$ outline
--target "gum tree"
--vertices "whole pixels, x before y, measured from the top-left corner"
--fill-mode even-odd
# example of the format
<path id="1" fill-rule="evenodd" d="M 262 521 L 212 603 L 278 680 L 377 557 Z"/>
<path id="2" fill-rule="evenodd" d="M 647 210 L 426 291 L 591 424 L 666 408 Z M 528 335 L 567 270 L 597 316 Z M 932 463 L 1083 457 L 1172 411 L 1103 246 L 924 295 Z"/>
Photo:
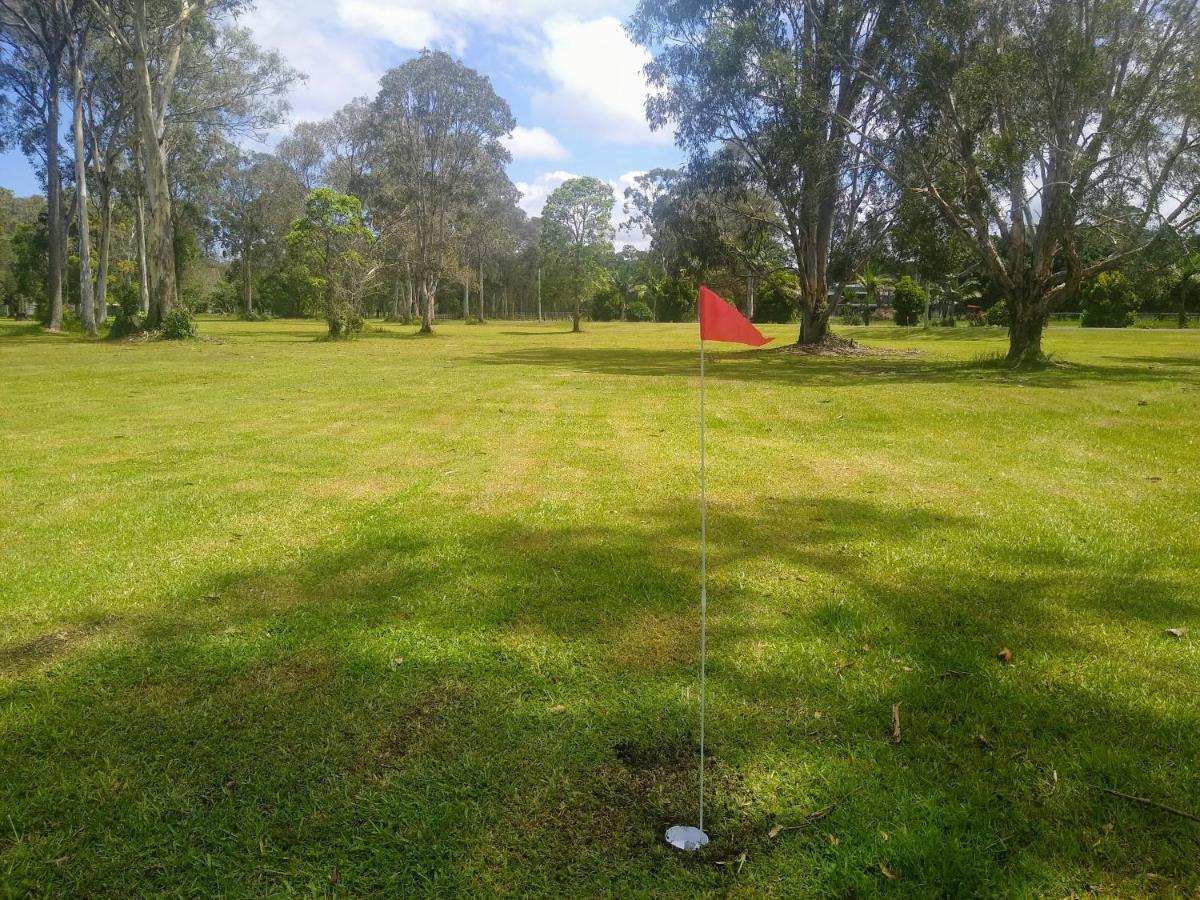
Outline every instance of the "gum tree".
<path id="1" fill-rule="evenodd" d="M 615 201 L 612 187 L 600 179 L 589 176 L 567 180 L 550 194 L 542 211 L 543 245 L 549 256 L 557 261 L 563 270 L 565 287 L 573 297 L 573 333 L 581 332 L 582 298 L 601 271 L 599 260 L 612 253 L 612 242 L 615 232 L 610 220 Z"/>

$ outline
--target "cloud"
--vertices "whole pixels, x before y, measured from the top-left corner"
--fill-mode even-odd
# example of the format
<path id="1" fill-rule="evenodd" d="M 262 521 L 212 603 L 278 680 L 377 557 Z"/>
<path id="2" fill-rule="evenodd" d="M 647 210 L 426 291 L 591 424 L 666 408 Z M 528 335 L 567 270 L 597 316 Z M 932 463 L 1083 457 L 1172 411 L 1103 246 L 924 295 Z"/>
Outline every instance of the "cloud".
<path id="1" fill-rule="evenodd" d="M 362 45 L 335 19 L 330 17 L 327 5 L 299 3 L 294 7 L 285 0 L 265 0 L 239 18 L 239 23 L 251 30 L 259 44 L 279 51 L 291 66 L 307 75 L 307 81 L 292 88 L 289 97 L 292 108 L 292 121 L 313 121 L 327 117 L 355 97 L 374 94 L 386 66 L 374 49 Z"/>
<path id="2" fill-rule="evenodd" d="M 645 173 L 641 171 L 630 171 L 608 182 L 613 188 L 615 200 L 610 220 L 615 232 L 614 246 L 618 249 L 628 245 L 644 250 L 649 248 L 649 238 L 637 229 L 626 230 L 621 227 L 626 217 L 623 209 L 625 188 L 635 185 L 635 178 Z M 539 216 L 549 195 L 565 181 L 579 176 L 567 171 L 558 170 L 540 174 L 531 182 L 516 182 L 516 187 L 523 194 L 518 204 L 530 217 Z"/>
<path id="3" fill-rule="evenodd" d="M 515 160 L 564 160 L 569 155 L 566 149 L 553 134 L 541 127 L 526 127 L 518 125 L 504 142 Z"/>
<path id="4" fill-rule="evenodd" d="M 542 69 L 554 86 L 552 90 L 534 93 L 534 108 L 544 114 L 588 130 L 591 138 L 626 143 L 671 144 L 672 136 L 666 132 L 652 132 L 645 120 L 644 105 L 650 90 L 642 70 L 650 60 L 650 53 L 629 40 L 618 18 L 607 16 L 587 21 L 562 17 L 551 20 L 544 28 L 546 42 L 542 58 Z"/>
<path id="5" fill-rule="evenodd" d="M 461 53 L 465 40 L 437 18 L 432 10 L 420 8 L 420 4 L 403 5 L 372 0 L 338 0 L 337 7 L 339 21 L 352 31 L 387 41 L 403 49 L 416 50 L 436 44 L 449 43 Z"/>
<path id="6" fill-rule="evenodd" d="M 522 196 L 517 205 L 531 217 L 540 216 L 547 198 L 553 190 L 569 179 L 580 177 L 573 173 L 565 171 L 555 171 L 540 174 L 531 182 L 518 181 L 514 184 Z"/>

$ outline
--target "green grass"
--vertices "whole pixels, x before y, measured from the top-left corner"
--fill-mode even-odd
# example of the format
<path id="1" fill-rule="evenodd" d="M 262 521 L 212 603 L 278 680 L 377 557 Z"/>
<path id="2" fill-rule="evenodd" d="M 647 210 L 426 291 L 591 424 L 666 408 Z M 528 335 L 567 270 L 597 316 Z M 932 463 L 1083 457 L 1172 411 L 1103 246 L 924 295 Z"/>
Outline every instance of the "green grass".
<path id="1" fill-rule="evenodd" d="M 1005 345 L 999 329 L 850 329 L 862 341 L 924 351 L 918 356 L 818 359 L 714 348 L 709 358 L 710 712 L 709 850 L 686 858 L 662 844 L 663 827 L 694 818 L 697 630 L 696 326 L 592 324 L 582 336 L 538 324 L 444 325 L 432 339 L 380 326 L 351 344 L 318 342 L 319 324 L 208 322 L 202 331 L 221 342 L 111 344 L 0 327 L 0 895 L 492 895 L 1059 896 L 1080 894 L 1194 896 L 1200 889 L 1200 824 L 1099 791 L 1107 787 L 1200 814 L 1200 332 L 1051 330 L 1045 341 L 1057 364 L 1017 375 L 990 361 Z M 892 704 L 900 703 L 902 741 L 890 740 Z"/>

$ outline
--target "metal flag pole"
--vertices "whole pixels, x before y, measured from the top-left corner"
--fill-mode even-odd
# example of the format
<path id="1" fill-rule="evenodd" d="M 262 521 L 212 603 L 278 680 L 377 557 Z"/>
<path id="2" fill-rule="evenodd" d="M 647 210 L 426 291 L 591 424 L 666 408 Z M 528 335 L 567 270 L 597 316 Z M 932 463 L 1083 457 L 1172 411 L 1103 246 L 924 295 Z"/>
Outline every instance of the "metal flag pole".
<path id="1" fill-rule="evenodd" d="M 676 825 L 668 829 L 665 836 L 668 843 L 677 849 L 688 851 L 698 850 L 709 843 L 709 838 L 703 830 L 704 818 L 705 711 L 706 691 L 706 617 L 707 595 L 706 557 L 705 413 L 705 375 L 704 340 L 702 331 L 700 342 L 699 434 L 700 438 L 700 652 L 699 812 L 698 826 Z"/>

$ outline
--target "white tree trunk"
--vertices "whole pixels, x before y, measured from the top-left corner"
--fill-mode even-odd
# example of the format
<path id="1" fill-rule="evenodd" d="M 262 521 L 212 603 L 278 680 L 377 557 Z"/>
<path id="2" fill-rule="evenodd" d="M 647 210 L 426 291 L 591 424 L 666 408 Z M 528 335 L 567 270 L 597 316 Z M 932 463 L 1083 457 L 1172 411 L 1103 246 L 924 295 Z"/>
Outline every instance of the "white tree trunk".
<path id="1" fill-rule="evenodd" d="M 73 106 L 73 127 L 76 185 L 76 201 L 78 215 L 80 316 L 86 334 L 94 337 L 97 333 L 95 300 L 93 288 L 90 254 L 89 215 L 87 200 L 86 151 L 84 136 L 83 116 L 84 89 L 82 68 L 77 58 L 72 60 Z"/>

